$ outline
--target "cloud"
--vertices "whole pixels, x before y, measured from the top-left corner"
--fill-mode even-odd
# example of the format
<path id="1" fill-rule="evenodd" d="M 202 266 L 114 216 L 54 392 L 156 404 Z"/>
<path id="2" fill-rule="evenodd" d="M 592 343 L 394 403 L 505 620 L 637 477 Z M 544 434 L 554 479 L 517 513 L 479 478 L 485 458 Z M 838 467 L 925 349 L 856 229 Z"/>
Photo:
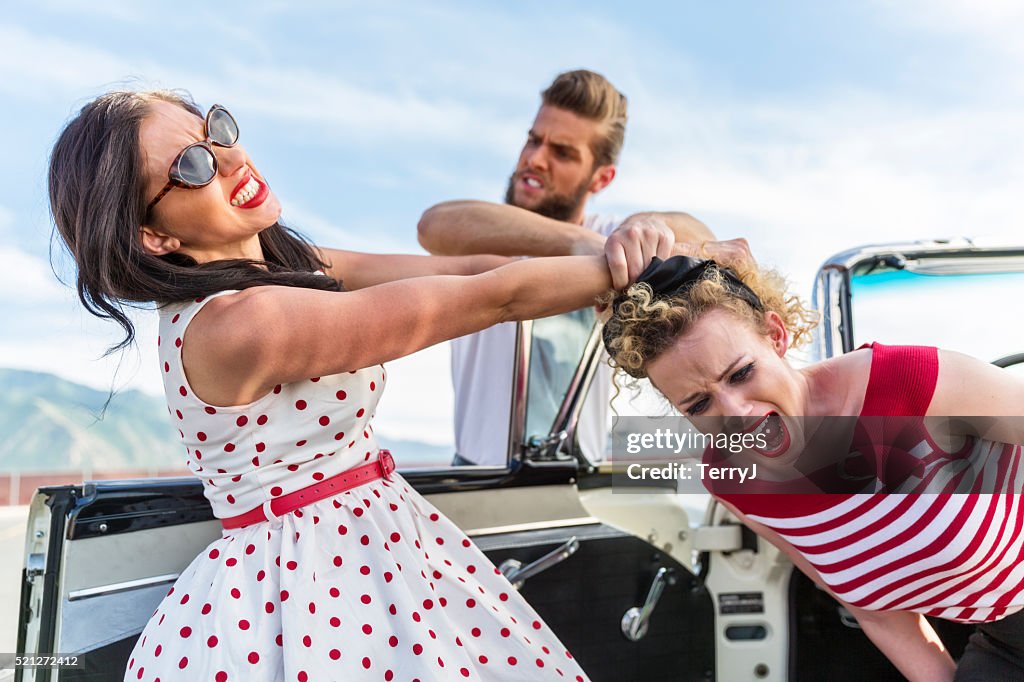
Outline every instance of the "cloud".
<path id="1" fill-rule="evenodd" d="M 19 306 L 62 302 L 67 300 L 66 291 L 56 281 L 47 262 L 14 247 L 0 245 L 0 306 Z M 0 211 L 0 224 L 4 217 Z"/>

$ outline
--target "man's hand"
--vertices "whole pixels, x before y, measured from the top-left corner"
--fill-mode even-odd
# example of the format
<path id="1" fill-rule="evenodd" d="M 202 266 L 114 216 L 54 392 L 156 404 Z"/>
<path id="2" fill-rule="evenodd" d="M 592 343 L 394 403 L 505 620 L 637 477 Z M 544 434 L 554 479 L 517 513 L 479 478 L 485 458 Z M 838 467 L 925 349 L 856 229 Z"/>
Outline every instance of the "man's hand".
<path id="1" fill-rule="evenodd" d="M 655 256 L 665 259 L 672 255 L 675 234 L 664 220 L 656 217 L 637 216 L 626 219 L 606 240 L 604 249 L 614 288 L 618 290 L 622 289 L 635 280 Z"/>
<path id="2" fill-rule="evenodd" d="M 675 243 L 671 255 L 684 255 L 700 259 L 713 260 L 724 267 L 735 267 L 741 265 L 753 266 L 757 264 L 750 250 L 747 240 L 742 237 L 723 241 L 709 241 L 701 243 Z"/>

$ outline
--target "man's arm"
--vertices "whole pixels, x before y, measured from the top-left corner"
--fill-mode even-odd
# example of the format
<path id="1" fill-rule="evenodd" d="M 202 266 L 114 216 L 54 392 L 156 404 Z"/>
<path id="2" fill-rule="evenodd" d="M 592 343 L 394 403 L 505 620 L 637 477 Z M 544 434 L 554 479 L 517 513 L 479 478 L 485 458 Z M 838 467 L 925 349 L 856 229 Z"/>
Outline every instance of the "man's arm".
<path id="1" fill-rule="evenodd" d="M 648 219 L 659 219 L 669 227 L 675 235 L 675 242 L 682 242 L 699 244 L 705 242 L 717 240 L 715 236 L 705 224 L 688 213 L 682 212 L 668 211 L 664 212 L 642 212 L 633 214 L 623 221 L 622 226 L 626 226 L 635 220 Z"/>
<path id="2" fill-rule="evenodd" d="M 463 255 L 485 253 L 513 256 L 593 255 L 603 253 L 604 237 L 579 225 L 551 219 L 515 206 L 470 200 L 442 202 L 425 211 L 418 224 L 419 243 L 429 252 L 436 255 Z"/>

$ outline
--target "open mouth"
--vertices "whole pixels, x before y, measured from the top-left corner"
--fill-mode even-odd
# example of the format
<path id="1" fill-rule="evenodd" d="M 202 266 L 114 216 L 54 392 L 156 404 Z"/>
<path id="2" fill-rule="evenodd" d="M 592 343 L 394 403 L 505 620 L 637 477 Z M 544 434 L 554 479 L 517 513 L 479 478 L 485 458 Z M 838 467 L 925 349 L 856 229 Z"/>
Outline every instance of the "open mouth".
<path id="1" fill-rule="evenodd" d="M 544 189 L 544 184 L 540 179 L 533 175 L 521 175 L 520 177 L 522 185 L 531 190 L 538 191 Z"/>
<path id="2" fill-rule="evenodd" d="M 770 412 L 745 433 L 754 435 L 754 443 L 750 448 L 763 456 L 772 458 L 780 456 L 789 449 L 791 442 L 791 437 L 783 419 L 778 413 Z"/>
<path id="3" fill-rule="evenodd" d="M 230 202 L 233 207 L 247 209 L 256 207 L 263 203 L 269 194 L 269 190 L 267 185 L 256 178 L 253 174 L 249 173 L 236 187 L 233 192 Z"/>

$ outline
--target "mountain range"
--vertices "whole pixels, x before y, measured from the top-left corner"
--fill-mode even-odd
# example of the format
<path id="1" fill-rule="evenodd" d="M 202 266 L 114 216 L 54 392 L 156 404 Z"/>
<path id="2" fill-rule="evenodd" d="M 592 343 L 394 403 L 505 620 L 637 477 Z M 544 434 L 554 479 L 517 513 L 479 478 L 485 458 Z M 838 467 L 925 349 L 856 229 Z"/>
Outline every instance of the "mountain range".
<path id="1" fill-rule="evenodd" d="M 0 368 L 0 472 L 132 470 L 156 471 L 179 468 L 185 476 L 183 450 L 178 434 L 172 426 L 163 400 L 135 390 L 120 391 L 113 394 L 71 382 L 50 373 Z M 394 451 L 400 467 L 434 465 L 450 462 L 453 448 L 416 441 L 389 439 L 377 433 L 380 444 Z"/>

